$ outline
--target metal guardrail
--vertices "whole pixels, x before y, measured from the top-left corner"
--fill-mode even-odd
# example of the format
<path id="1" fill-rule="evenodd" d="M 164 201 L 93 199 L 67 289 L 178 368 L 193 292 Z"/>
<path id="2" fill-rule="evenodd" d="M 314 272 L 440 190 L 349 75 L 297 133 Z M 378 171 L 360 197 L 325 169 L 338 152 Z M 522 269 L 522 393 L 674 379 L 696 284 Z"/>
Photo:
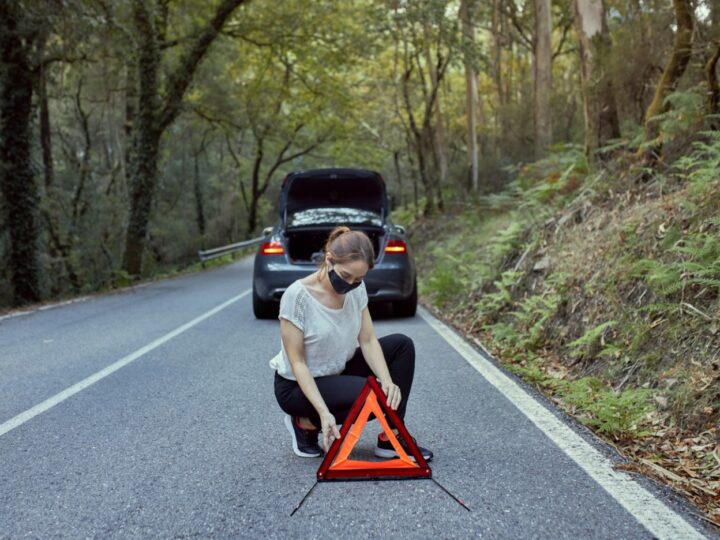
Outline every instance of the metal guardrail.
<path id="1" fill-rule="evenodd" d="M 256 238 L 232 244 L 211 249 L 198 251 L 198 256 L 201 262 L 204 262 L 239 250 L 248 247 L 261 244 L 266 237 L 262 236 Z"/>

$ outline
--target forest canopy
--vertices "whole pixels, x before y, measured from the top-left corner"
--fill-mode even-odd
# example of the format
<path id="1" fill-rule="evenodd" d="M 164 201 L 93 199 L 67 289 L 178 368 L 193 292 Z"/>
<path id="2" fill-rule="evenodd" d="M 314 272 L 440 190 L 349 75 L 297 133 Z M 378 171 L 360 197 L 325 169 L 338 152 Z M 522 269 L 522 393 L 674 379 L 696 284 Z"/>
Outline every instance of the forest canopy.
<path id="1" fill-rule="evenodd" d="M 490 0 L 283 0 L 116 0 L 13 0 L 0 3 L 0 304 L 16 305 L 106 288 L 192 262 L 198 250 L 251 238 L 272 221 L 280 182 L 288 171 L 329 165 L 376 169 L 384 176 L 393 202 L 428 216 L 441 215 L 449 199 L 502 191 L 523 165 L 568 149 L 582 149 L 593 164 L 623 152 L 650 170 L 679 153 L 687 141 L 717 127 L 720 2 L 716 0 L 604 0 Z"/>

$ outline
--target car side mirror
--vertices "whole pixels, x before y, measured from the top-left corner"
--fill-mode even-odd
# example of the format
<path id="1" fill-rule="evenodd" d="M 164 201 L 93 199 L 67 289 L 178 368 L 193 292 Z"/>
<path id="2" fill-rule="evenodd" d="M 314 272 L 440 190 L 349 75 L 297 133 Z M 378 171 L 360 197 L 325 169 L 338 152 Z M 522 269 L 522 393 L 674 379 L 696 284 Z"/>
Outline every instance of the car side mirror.
<path id="1" fill-rule="evenodd" d="M 396 231 L 403 235 L 406 234 L 406 230 L 404 226 L 399 225 L 395 225 L 395 227 Z"/>
<path id="2" fill-rule="evenodd" d="M 263 236 L 268 236 L 272 233 L 273 229 L 273 227 L 271 226 L 269 227 L 265 227 L 262 232 Z"/>

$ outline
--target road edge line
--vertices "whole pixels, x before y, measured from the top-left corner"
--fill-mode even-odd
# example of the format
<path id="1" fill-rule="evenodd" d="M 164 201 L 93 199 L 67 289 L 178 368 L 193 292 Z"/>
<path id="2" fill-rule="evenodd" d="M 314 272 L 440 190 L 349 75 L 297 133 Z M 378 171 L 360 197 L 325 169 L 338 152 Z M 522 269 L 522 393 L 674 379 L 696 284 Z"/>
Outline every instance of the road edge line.
<path id="1" fill-rule="evenodd" d="M 248 295 L 252 290 L 250 289 L 232 298 L 177 328 L 106 367 L 27 410 L 0 424 L 0 437 L 25 423 L 106 377 L 122 368 L 212 316 Z"/>
<path id="2" fill-rule="evenodd" d="M 704 535 L 637 482 L 630 475 L 613 469 L 613 463 L 557 417 L 488 359 L 475 349 L 453 330 L 420 306 L 417 314 L 426 322 L 476 370 L 571 459 L 653 535 L 660 540 L 680 539 L 707 539 Z"/>

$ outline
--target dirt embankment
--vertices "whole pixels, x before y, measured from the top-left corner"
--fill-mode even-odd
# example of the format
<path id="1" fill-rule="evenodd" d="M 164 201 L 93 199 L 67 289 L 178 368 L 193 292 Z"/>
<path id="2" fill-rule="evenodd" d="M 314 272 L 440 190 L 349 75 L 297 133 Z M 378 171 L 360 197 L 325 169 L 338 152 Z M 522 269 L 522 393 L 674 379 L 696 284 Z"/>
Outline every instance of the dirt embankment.
<path id="1" fill-rule="evenodd" d="M 463 202 L 435 220 L 418 219 L 410 229 L 420 271 L 421 299 L 434 313 L 491 351 L 506 367 L 532 383 L 563 408 L 591 427 L 630 461 L 623 468 L 668 484 L 698 505 L 708 521 L 720 526 L 720 187 L 716 186 L 699 201 L 682 182 L 633 182 L 623 177 L 560 205 L 539 223 L 511 203 L 489 211 Z M 485 226 L 489 223 L 503 224 L 501 229 Z"/>

